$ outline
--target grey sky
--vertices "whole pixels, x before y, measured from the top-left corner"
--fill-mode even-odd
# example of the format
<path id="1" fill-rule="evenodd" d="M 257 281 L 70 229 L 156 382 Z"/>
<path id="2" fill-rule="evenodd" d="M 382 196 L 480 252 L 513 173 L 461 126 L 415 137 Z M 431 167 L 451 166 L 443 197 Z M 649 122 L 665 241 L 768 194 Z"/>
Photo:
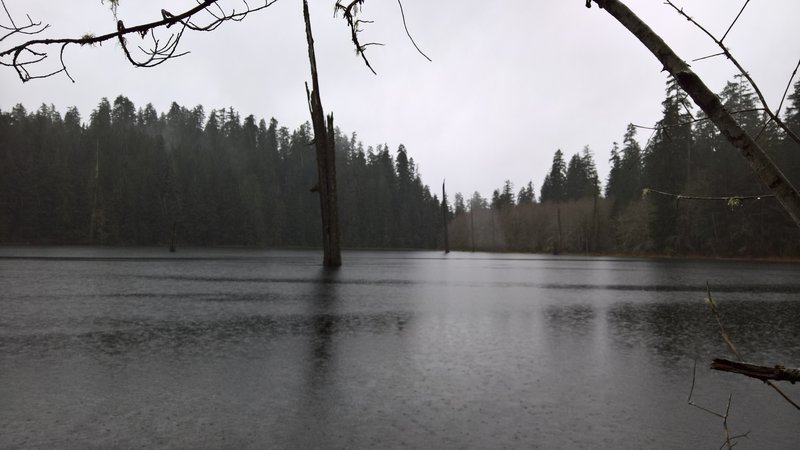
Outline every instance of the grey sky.
<path id="1" fill-rule="evenodd" d="M 368 0 L 363 15 L 376 23 L 365 26 L 362 40 L 385 43 L 384 47 L 371 47 L 367 53 L 378 75 L 373 75 L 355 55 L 345 23 L 332 17 L 334 0 L 311 0 L 311 12 L 317 46 L 323 104 L 344 132 L 356 131 L 365 146 L 388 143 L 393 153 L 402 142 L 416 161 L 425 182 L 435 188 L 446 177 L 450 193 L 479 191 L 487 197 L 508 178 L 519 188 L 532 179 L 538 192 L 555 150 L 561 148 L 568 157 L 588 144 L 594 152 L 602 180 L 607 176 L 609 151 L 613 141 L 621 141 L 627 122 L 651 126 L 660 117 L 666 77 L 656 59 L 607 13 L 595 7 L 586 10 L 583 0 L 430 1 L 403 0 L 409 28 L 420 47 L 434 60 L 428 63 L 406 38 L 396 0 Z M 117 44 L 108 43 L 98 48 L 68 47 L 65 58 L 76 84 L 61 76 L 22 84 L 12 69 L 0 68 L 0 108 L 7 110 L 19 102 L 32 109 L 43 103 L 53 104 L 63 113 L 68 106 L 77 105 L 85 120 L 102 96 L 112 99 L 122 93 L 140 107 L 150 102 L 163 113 L 173 100 L 188 107 L 201 104 L 208 109 L 232 106 L 242 114 L 268 119 L 273 116 L 290 129 L 309 119 L 303 84 L 309 77 L 300 0 L 279 0 L 275 5 L 238 23 L 227 23 L 211 34 L 186 33 L 181 46 L 191 54 L 152 69 L 135 69 L 126 62 Z M 772 107 L 776 107 L 800 53 L 800 3 L 796 0 L 752 1 L 725 42 L 762 88 Z M 12 13 L 21 20 L 26 13 L 51 25 L 47 37 L 77 37 L 87 32 L 99 34 L 115 30 L 115 20 L 100 0 L 4 0 Z M 718 52 L 714 44 L 660 0 L 627 0 L 627 4 L 687 60 Z M 675 1 L 719 37 L 745 2 L 729 0 Z M 162 6 L 176 13 L 196 4 L 187 0 L 122 0 L 118 15 L 129 25 L 159 19 Z M 721 58 L 693 63 L 693 67 L 713 90 L 719 92 L 736 69 Z M 226 5 L 241 8 L 240 0 L 224 0 Z M 638 137 L 643 143 L 650 134 L 643 130 Z"/>

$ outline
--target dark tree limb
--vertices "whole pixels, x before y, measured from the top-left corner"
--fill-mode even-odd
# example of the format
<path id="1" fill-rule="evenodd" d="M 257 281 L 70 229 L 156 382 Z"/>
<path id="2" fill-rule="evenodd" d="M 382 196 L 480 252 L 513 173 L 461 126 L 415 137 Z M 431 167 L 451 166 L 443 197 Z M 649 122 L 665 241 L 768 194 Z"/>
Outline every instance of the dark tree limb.
<path id="1" fill-rule="evenodd" d="M 351 0 L 345 1 L 341 0 L 337 0 L 334 6 L 334 16 L 341 12 L 351 32 L 351 40 L 355 48 L 357 55 L 361 56 L 365 64 L 373 74 L 377 74 L 368 59 L 365 52 L 367 47 L 375 45 L 381 46 L 384 44 L 373 42 L 362 44 L 359 38 L 359 34 L 363 31 L 360 27 L 361 24 L 369 24 L 373 23 L 372 21 L 360 19 L 358 17 L 366 0 Z M 398 0 L 403 24 L 406 34 L 418 53 L 429 61 L 432 61 L 419 47 L 409 32 L 403 7 L 401 0 Z"/>
<path id="2" fill-rule="evenodd" d="M 116 31 L 98 36 L 88 34 L 78 38 L 40 39 L 33 39 L 0 52 L 0 65 L 15 68 L 21 81 L 25 82 L 33 79 L 49 77 L 63 72 L 70 78 L 63 56 L 65 48 L 69 45 L 96 45 L 111 40 L 118 40 L 126 57 L 133 66 L 140 67 L 152 67 L 174 58 L 184 55 L 189 52 L 177 53 L 177 48 L 184 31 L 188 29 L 194 31 L 213 31 L 226 21 L 242 21 L 248 14 L 262 10 L 274 4 L 277 0 L 265 0 L 261 6 L 251 7 L 244 1 L 245 9 L 238 12 L 234 10 L 226 12 L 217 4 L 219 0 L 198 0 L 198 5 L 179 14 L 173 14 L 161 9 L 161 20 L 151 22 L 130 27 L 126 27 L 122 21 L 118 20 Z M 40 75 L 32 75 L 27 68 L 43 61 L 48 57 L 47 53 L 37 50 L 40 46 L 60 45 L 60 69 Z M 146 55 L 144 60 L 136 59 L 130 52 L 127 37 L 132 34 L 137 35 L 142 38 L 150 34 L 153 42 L 150 48 L 137 47 Z M 20 27 L 16 26 L 11 15 L 5 10 L 13 27 L 1 27 L 12 31 L 0 40 L 17 33 L 30 34 L 38 34 L 49 26 L 34 22 L 29 18 L 30 24 Z M 155 37 L 154 30 L 162 27 L 169 28 L 176 24 L 181 26 L 180 31 L 173 33 L 164 43 Z M 209 14 L 212 18 L 202 23 L 194 21 L 195 16 L 203 12 Z M 220 12 L 216 13 L 211 11 L 211 6 L 216 6 Z"/>
<path id="3" fill-rule="evenodd" d="M 761 381 L 787 381 L 793 384 L 800 381 L 800 369 L 796 368 L 788 368 L 778 365 L 771 367 L 732 361 L 724 359 L 714 359 L 711 364 L 710 369 L 738 374 L 757 379 Z"/>
<path id="4" fill-rule="evenodd" d="M 725 328 L 718 308 L 711 295 L 710 287 L 707 282 L 707 302 L 718 324 L 720 330 L 720 334 L 733 355 L 738 359 L 740 363 L 744 363 L 744 360 L 741 354 L 736 348 L 733 343 Z M 786 400 L 786 401 L 800 411 L 800 405 L 789 397 L 774 383 L 769 379 L 762 379 L 763 382 L 773 389 Z"/>
<path id="5" fill-rule="evenodd" d="M 767 187 L 774 193 L 781 204 L 800 228 L 800 195 L 761 147 L 742 128 L 724 107 L 719 99 L 672 49 L 646 24 L 619 0 L 592 0 L 617 20 L 636 37 L 661 63 L 664 69 L 670 73 L 682 88 L 704 112 L 731 144 L 738 149 L 751 168 Z"/>
<path id="6" fill-rule="evenodd" d="M 366 56 L 365 50 L 368 45 L 382 45 L 377 43 L 367 44 L 361 44 L 358 35 L 362 31 L 358 26 L 362 24 L 373 23 L 369 21 L 357 19 L 357 15 L 365 0 L 350 0 L 346 5 L 341 2 L 341 0 L 337 0 L 334 9 L 334 16 L 337 12 L 341 12 L 350 29 L 352 42 L 355 47 L 357 54 L 361 56 L 365 64 L 373 74 L 377 74 L 371 65 Z"/>
<path id="7" fill-rule="evenodd" d="M 306 85 L 306 90 L 314 133 L 314 141 L 318 172 L 318 178 L 317 191 L 319 195 L 323 237 L 323 266 L 328 267 L 341 267 L 340 235 L 338 219 L 338 210 L 335 159 L 335 140 L 333 118 L 332 114 L 325 116 L 319 92 L 319 85 L 313 38 L 307 0 L 303 0 L 303 11 L 308 48 L 308 53 L 312 79 L 312 90 Z"/>

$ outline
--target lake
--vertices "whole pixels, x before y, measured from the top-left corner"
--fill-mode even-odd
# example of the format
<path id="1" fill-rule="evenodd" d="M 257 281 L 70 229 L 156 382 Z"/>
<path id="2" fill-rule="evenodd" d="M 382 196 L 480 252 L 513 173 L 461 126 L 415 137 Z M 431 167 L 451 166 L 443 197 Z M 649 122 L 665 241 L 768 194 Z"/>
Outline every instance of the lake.
<path id="1" fill-rule="evenodd" d="M 733 434 L 749 433 L 740 448 L 797 448 L 800 441 L 800 414 L 766 385 L 737 375 L 713 372 L 707 368 L 712 357 L 730 357 L 704 300 L 707 281 L 734 342 L 749 362 L 800 366 L 800 264 L 757 262 L 660 260 L 508 254 L 419 252 L 344 252 L 341 270 L 323 270 L 320 252 L 225 249 L 181 249 L 172 255 L 164 249 L 69 247 L 61 248 L 4 248 L 0 250 L 0 447 L 5 448 L 510 448 L 719 448 L 725 439 L 721 420 L 687 404 L 694 361 L 698 361 L 693 400 L 702 406 L 722 413 L 731 394 L 729 425 Z M 800 400 L 800 386 L 784 384 L 784 392 Z"/>

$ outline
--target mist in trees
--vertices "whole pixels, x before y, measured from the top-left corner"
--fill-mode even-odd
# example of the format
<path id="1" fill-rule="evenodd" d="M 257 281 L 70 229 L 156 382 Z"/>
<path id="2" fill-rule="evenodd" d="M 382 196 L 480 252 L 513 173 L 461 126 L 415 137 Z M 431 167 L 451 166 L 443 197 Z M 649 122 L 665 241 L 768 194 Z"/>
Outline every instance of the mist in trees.
<path id="1" fill-rule="evenodd" d="M 637 139 L 637 126 L 628 125 L 622 137 L 622 144 L 614 143 L 610 150 L 610 170 L 602 196 L 593 154 L 588 147 L 566 159 L 563 150 L 557 150 L 542 182 L 538 204 L 532 194 L 532 183 L 520 190 L 516 201 L 507 195 L 512 184 L 508 181 L 493 193 L 490 203 L 475 192 L 466 209 L 457 211 L 451 225 L 451 247 L 467 250 L 673 255 L 746 256 L 797 256 L 800 252 L 800 231 L 732 145 L 702 115 L 694 113 L 686 94 L 670 79 L 662 105 L 663 117 L 648 132 L 650 136 L 643 147 Z M 720 97 L 728 110 L 734 112 L 748 133 L 754 136 L 760 134 L 763 122 L 755 105 L 754 94 L 742 76 L 736 76 L 722 90 Z M 791 182 L 800 185 L 800 150 L 772 124 L 762 132 L 759 141 Z M 800 82 L 796 82 L 788 99 L 785 122 L 800 131 Z M 686 197 L 715 197 L 719 200 L 693 200 Z M 673 194 L 661 196 L 657 191 Z"/>
<path id="2" fill-rule="evenodd" d="M 160 114 L 150 105 L 137 109 L 131 101 L 122 95 L 111 102 L 103 98 L 84 125 L 80 112 L 72 107 L 63 115 L 47 104 L 30 113 L 21 105 L 0 114 L 0 243 L 76 243 L 140 245 L 165 245 L 175 225 L 179 245 L 239 245 L 285 247 L 320 247 L 319 200 L 311 191 L 317 180 L 311 129 L 308 122 L 293 130 L 280 126 L 276 120 L 258 120 L 252 115 L 243 118 L 232 107 L 207 111 L 201 105 L 190 109 L 173 103 L 168 112 Z M 336 129 L 336 139 L 340 211 L 343 245 L 349 247 L 434 248 L 442 243 L 441 201 L 421 181 L 417 166 L 402 145 L 393 153 L 386 144 L 365 148 L 354 133 L 348 136 Z"/>

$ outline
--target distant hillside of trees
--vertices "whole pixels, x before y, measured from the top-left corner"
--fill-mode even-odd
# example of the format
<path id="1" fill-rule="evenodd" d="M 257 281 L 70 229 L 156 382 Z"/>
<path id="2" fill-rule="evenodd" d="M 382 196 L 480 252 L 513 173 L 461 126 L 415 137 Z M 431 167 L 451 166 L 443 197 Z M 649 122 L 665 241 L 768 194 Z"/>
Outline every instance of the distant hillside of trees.
<path id="1" fill-rule="evenodd" d="M 450 247 L 459 250 L 660 255 L 753 256 L 800 256 L 800 232 L 773 197 L 741 199 L 768 193 L 738 153 L 703 116 L 694 113 L 685 93 L 671 80 L 667 85 L 662 119 L 646 132 L 650 135 L 643 147 L 637 140 L 637 126 L 628 125 L 620 144 L 614 143 L 610 151 L 610 173 L 602 189 L 592 151 L 587 147 L 568 158 L 558 149 L 537 196 L 532 180 L 517 191 L 510 180 L 486 198 L 476 191 L 469 199 L 456 192 L 444 216 L 440 200 L 422 182 L 417 168 L 403 145 L 392 153 L 386 145 L 364 148 L 355 135 L 335 134 L 343 246 L 351 248 L 442 248 L 444 219 L 448 222 Z M 318 247 L 321 243 L 318 197 L 310 192 L 317 181 L 310 127 L 307 123 L 292 131 L 249 115 L 242 120 L 233 108 L 205 111 L 202 106 L 189 109 L 173 103 L 167 113 L 160 114 L 150 105 L 137 109 L 130 100 L 121 95 L 112 103 L 103 98 L 85 124 L 74 107 L 61 116 L 53 107 L 44 105 L 29 114 L 22 105 L 0 114 L 0 243 L 166 245 L 175 225 L 179 245 L 237 245 L 283 247 Z M 765 126 L 752 91 L 740 75 L 719 93 L 724 104 L 759 141 L 795 186 L 800 185 L 800 149 L 773 125 Z M 800 81 L 788 98 L 784 121 L 800 133 Z M 692 200 L 686 196 L 715 197 L 719 200 Z"/>
<path id="2" fill-rule="evenodd" d="M 510 180 L 487 201 L 477 191 L 467 202 L 461 193 L 455 195 L 455 216 L 449 226 L 451 248 L 466 250 L 627 254 L 652 255 L 756 256 L 800 256 L 800 231 L 773 197 L 767 195 L 752 199 L 738 198 L 769 193 L 739 154 L 703 115 L 694 114 L 687 96 L 672 80 L 667 85 L 662 118 L 650 131 L 651 135 L 643 147 L 636 140 L 637 126 L 628 125 L 620 146 L 615 142 L 610 152 L 610 170 L 603 197 L 591 151 L 587 148 L 565 161 L 561 150 L 556 151 L 551 168 L 543 180 L 538 204 L 531 181 L 516 194 Z M 719 93 L 724 105 L 759 142 L 795 186 L 800 186 L 800 148 L 773 125 L 763 126 L 764 120 L 756 104 L 753 92 L 740 75 Z M 796 82 L 789 98 L 784 122 L 800 133 L 800 82 Z M 685 196 L 720 197 L 716 200 L 692 200 Z M 658 191 L 676 195 L 662 195 Z"/>
<path id="3" fill-rule="evenodd" d="M 69 108 L 63 116 L 54 107 L 44 105 L 30 113 L 21 105 L 0 114 L 0 243 L 64 244 L 167 245 L 175 225 L 178 244 L 292 247 L 320 247 L 319 198 L 311 191 L 317 180 L 311 129 L 307 123 L 292 131 L 272 120 L 257 120 L 251 115 L 242 119 L 233 108 L 207 111 L 201 106 L 188 109 L 173 102 L 168 112 L 160 114 L 150 104 L 138 110 L 129 99 L 120 95 L 112 103 L 103 98 L 85 125 L 77 108 Z M 386 145 L 364 148 L 354 133 L 347 137 L 337 130 L 336 140 L 340 215 L 343 245 L 352 248 L 436 248 L 443 236 L 441 202 L 421 181 L 417 168 L 402 144 L 394 153 Z"/>

